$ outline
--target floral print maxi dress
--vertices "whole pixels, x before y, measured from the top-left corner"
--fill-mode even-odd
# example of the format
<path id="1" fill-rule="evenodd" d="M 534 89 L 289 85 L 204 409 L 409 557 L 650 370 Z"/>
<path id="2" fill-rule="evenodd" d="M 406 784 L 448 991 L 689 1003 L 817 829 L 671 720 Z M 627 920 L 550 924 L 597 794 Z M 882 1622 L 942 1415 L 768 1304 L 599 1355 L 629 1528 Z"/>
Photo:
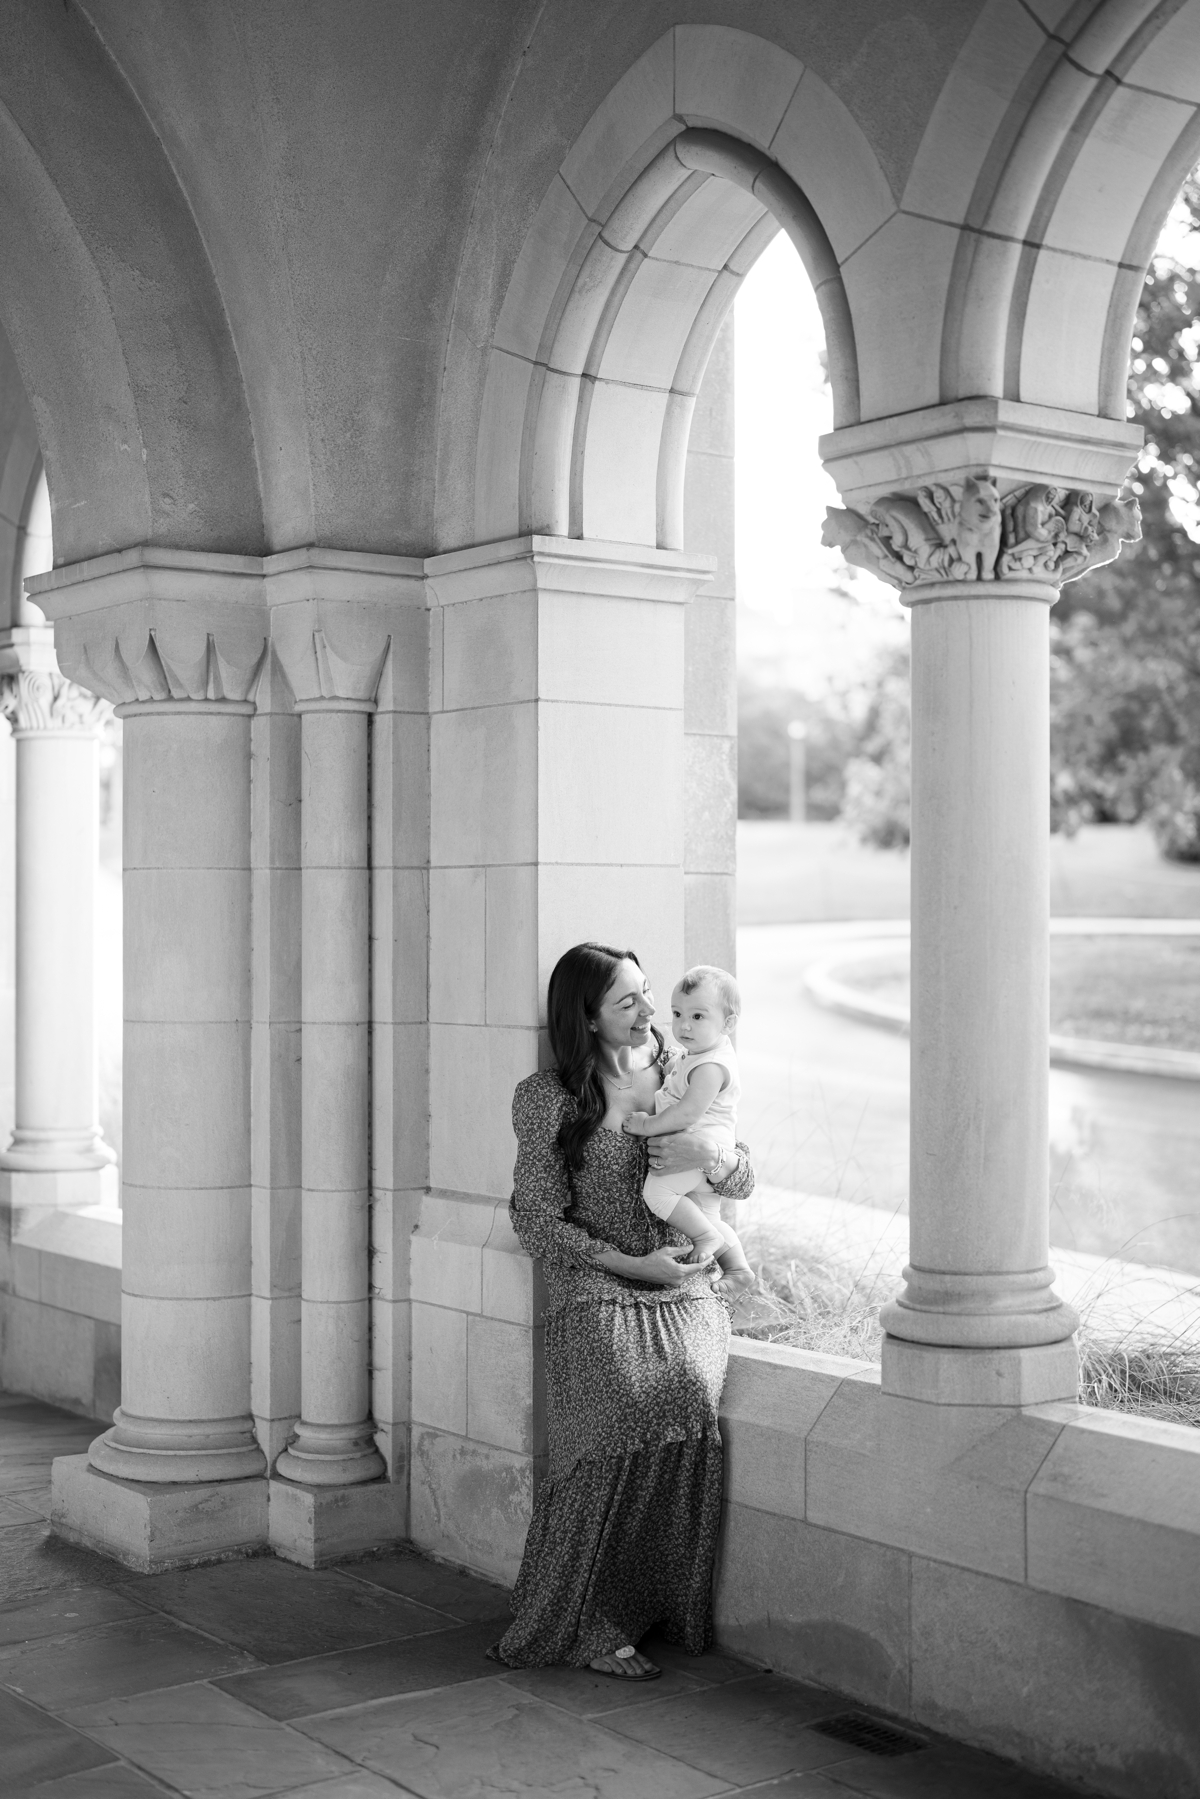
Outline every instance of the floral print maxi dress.
<path id="1" fill-rule="evenodd" d="M 677 1288 L 652 1287 L 615 1276 L 594 1260 L 606 1248 L 637 1256 L 666 1245 L 687 1246 L 689 1240 L 649 1213 L 640 1196 L 647 1164 L 644 1142 L 602 1127 L 588 1142 L 582 1169 L 570 1174 L 556 1142 L 560 1124 L 576 1103 L 552 1072 L 521 1081 L 512 1106 L 518 1149 L 510 1217 L 524 1249 L 541 1261 L 549 1296 L 545 1315 L 549 1469 L 539 1488 L 512 1603 L 516 1618 L 494 1653 L 510 1666 L 583 1665 L 660 1627 L 668 1639 L 697 1654 L 711 1641 L 711 1588 L 722 1491 L 722 1452 L 716 1417 L 730 1338 L 728 1314 L 703 1271 Z M 747 1157 L 739 1147 L 739 1166 L 719 1190 L 743 1198 L 754 1186 Z"/>

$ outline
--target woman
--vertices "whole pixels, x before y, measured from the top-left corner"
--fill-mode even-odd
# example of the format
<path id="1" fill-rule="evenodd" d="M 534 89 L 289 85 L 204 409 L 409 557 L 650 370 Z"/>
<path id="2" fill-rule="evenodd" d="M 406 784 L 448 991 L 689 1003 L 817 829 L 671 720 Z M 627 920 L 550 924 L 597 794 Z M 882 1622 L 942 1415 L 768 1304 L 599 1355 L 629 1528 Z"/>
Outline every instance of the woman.
<path id="1" fill-rule="evenodd" d="M 492 1655 L 514 1667 L 566 1663 L 624 1679 L 654 1679 L 662 1672 L 636 1648 L 652 1625 L 693 1654 L 710 1643 L 712 1570 L 720 1513 L 723 1459 L 716 1418 L 730 1335 L 728 1313 L 711 1289 L 712 1268 L 686 1264 L 691 1242 L 649 1213 L 641 1197 L 647 1164 L 647 1142 L 623 1134 L 623 1120 L 633 1111 L 653 1111 L 664 1059 L 649 986 L 634 953 L 585 942 L 564 954 L 549 980 L 548 1027 L 555 1069 L 520 1082 L 512 1105 L 518 1148 L 510 1215 L 523 1247 L 542 1262 L 547 1284 L 546 1341 L 549 1471 L 538 1493 L 513 1602 L 516 1619 Z M 717 1190 L 732 1198 L 748 1195 L 754 1182 L 745 1149 L 725 1152 L 701 1130 L 652 1140 L 650 1163 L 665 1170 L 702 1166 Z"/>

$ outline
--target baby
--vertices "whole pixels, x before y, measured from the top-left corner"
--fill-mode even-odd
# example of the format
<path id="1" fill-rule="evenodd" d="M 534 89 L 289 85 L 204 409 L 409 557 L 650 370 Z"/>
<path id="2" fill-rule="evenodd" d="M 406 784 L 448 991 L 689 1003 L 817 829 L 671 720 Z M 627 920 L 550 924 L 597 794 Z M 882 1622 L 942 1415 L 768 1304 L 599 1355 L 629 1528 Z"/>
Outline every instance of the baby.
<path id="1" fill-rule="evenodd" d="M 702 964 L 687 972 L 672 993 L 672 1030 L 678 1049 L 670 1056 L 664 1081 L 655 1098 L 655 1115 L 636 1111 L 625 1120 L 625 1131 L 631 1135 L 653 1137 L 703 1128 L 725 1151 L 734 1149 L 736 1138 L 736 1110 L 740 1092 L 737 1057 L 728 1035 L 740 1012 L 740 996 L 735 979 L 723 969 Z M 700 1260 L 714 1254 L 723 1271 L 716 1290 L 730 1296 L 751 1286 L 754 1278 L 737 1235 L 720 1219 L 720 1199 L 702 1171 L 697 1168 L 670 1174 L 649 1173 L 642 1193 L 648 1209 L 693 1240 Z"/>

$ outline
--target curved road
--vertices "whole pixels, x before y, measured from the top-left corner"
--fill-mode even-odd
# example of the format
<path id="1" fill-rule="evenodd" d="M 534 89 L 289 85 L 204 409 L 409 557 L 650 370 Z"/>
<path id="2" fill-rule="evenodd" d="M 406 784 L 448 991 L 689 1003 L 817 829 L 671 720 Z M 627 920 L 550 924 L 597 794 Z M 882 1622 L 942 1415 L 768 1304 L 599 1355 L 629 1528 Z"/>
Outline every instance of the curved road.
<path id="1" fill-rule="evenodd" d="M 905 1209 L 908 1183 L 908 1039 L 822 1009 L 803 990 L 806 966 L 851 937 L 881 937 L 904 925 L 857 922 L 745 925 L 738 933 L 738 974 L 744 997 L 738 1041 L 743 1090 L 739 1127 L 751 1144 L 762 1180 L 796 1191 L 824 1194 L 890 1210 Z M 1200 1087 L 1194 1082 L 1058 1067 L 1050 1071 L 1051 1167 L 1051 1240 L 1056 1246 L 1200 1273 Z"/>

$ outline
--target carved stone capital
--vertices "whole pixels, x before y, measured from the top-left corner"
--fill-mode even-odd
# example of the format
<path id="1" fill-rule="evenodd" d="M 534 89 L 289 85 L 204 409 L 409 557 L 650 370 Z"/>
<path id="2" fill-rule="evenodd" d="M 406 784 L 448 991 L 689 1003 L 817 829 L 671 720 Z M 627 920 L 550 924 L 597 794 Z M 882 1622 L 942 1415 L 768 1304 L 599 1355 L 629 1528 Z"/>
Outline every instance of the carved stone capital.
<path id="1" fill-rule="evenodd" d="M 264 584 L 273 651 L 299 709 L 327 705 L 373 709 L 391 644 L 407 640 L 413 615 L 425 612 L 427 601 L 423 564 L 416 559 L 309 547 L 272 556 L 264 560 Z"/>
<path id="2" fill-rule="evenodd" d="M 281 604 L 271 608 L 272 646 L 298 706 L 337 701 L 357 704 L 369 709 L 374 703 L 392 635 L 390 608 L 381 605 L 309 601 Z"/>
<path id="3" fill-rule="evenodd" d="M 79 687 L 59 672 L 42 669 L 17 668 L 0 675 L 0 711 L 17 735 L 48 732 L 94 736 L 103 730 L 111 716 L 111 708 L 105 700 Z"/>
<path id="4" fill-rule="evenodd" d="M 267 621 L 263 607 L 201 606 L 169 602 L 139 601 L 58 620 L 55 638 L 61 665 L 82 685 L 118 705 L 152 701 L 250 701 L 263 666 L 267 637 Z"/>
<path id="5" fill-rule="evenodd" d="M 977 582 L 1034 584 L 1054 589 L 1117 557 L 1123 544 L 1141 538 L 1141 516 L 1137 498 L 1129 491 L 1098 506 L 1092 491 L 1038 482 L 1014 487 L 1002 496 L 994 475 L 969 475 L 960 483 L 931 483 L 909 492 L 884 493 L 865 511 L 828 508 L 822 542 L 841 549 L 847 562 L 865 569 L 902 591 Z"/>

